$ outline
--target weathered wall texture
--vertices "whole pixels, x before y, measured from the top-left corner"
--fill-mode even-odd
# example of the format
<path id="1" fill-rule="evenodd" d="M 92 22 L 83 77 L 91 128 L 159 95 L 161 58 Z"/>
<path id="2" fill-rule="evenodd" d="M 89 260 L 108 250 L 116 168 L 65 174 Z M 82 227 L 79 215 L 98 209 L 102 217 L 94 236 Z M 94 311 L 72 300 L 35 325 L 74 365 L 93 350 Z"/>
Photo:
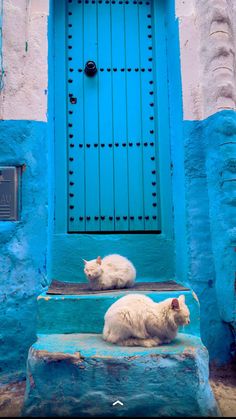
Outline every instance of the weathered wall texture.
<path id="1" fill-rule="evenodd" d="M 4 27 L 2 44 L 3 64 L 4 73 L 3 82 L 4 87 L 1 93 L 0 108 L 0 119 L 9 120 L 28 120 L 47 121 L 47 115 L 48 63 L 47 19 L 49 6 L 49 0 L 4 0 L 3 15 L 3 23 Z"/>
<path id="2" fill-rule="evenodd" d="M 220 363 L 230 358 L 230 346 L 233 341 L 230 325 L 224 322 L 234 322 L 235 310 L 234 276 L 235 268 L 235 253 L 231 240 L 231 229 L 235 222 L 235 210 L 233 215 L 231 200 L 234 193 L 230 181 L 227 188 L 231 187 L 231 193 L 226 196 L 224 192 L 224 184 L 222 175 L 227 156 L 222 153 L 221 143 L 228 140 L 224 130 L 228 124 L 235 124 L 236 118 L 235 112 L 225 111 L 219 114 L 215 114 L 203 121 L 195 122 L 187 120 L 184 124 L 186 191 L 186 210 L 188 242 L 188 261 L 189 265 L 188 280 L 200 300 L 201 312 L 201 328 L 203 341 L 209 349 L 211 359 Z"/>
<path id="3" fill-rule="evenodd" d="M 198 120 L 203 118 L 203 97 L 201 81 L 201 58 L 199 53 L 200 49 L 200 42 L 198 18 L 196 12 L 196 0 L 176 0 L 176 6 L 175 10 L 179 25 L 179 40 L 180 44 L 181 66 L 182 89 L 183 99 L 183 112 L 185 120 Z"/>
<path id="4" fill-rule="evenodd" d="M 33 121 L 46 121 L 47 117 L 47 25 L 48 1 L 42 0 L 4 0 L 3 9 L 2 70 L 3 69 L 2 88 L 0 95 L 0 119 L 5 119 L 0 122 L 0 165 L 15 165 L 23 167 L 22 176 L 22 205 L 20 221 L 16 222 L 0 222 L 0 229 L 0 332 L 0 376 L 5 376 L 24 373 L 28 349 L 35 339 L 36 325 L 36 297 L 47 285 L 48 200 L 48 142 L 47 123 Z"/>
<path id="5" fill-rule="evenodd" d="M 0 222 L 0 278 L 1 282 L 0 297 L 0 374 L 19 373 L 25 370 L 27 352 L 30 345 L 35 340 L 36 322 L 36 296 L 47 286 L 47 214 L 48 210 L 47 183 L 47 135 L 45 123 L 26 121 L 1 121 L 0 126 L 0 165 L 25 165 L 22 174 L 22 206 L 20 222 Z"/>
<path id="6" fill-rule="evenodd" d="M 236 68 L 235 57 L 236 35 L 236 3 L 231 0 L 195 0 L 185 1 L 177 0 L 176 5 L 176 13 L 179 18 L 180 36 L 181 69 L 184 119 L 183 124 L 185 184 L 186 202 L 186 225 L 188 248 L 188 280 L 198 295 L 202 309 L 202 333 L 205 344 L 209 347 L 211 359 L 224 359 L 230 352 L 230 341 L 233 345 L 233 336 L 231 332 L 235 326 L 235 292 L 234 288 L 236 261 L 235 252 L 236 235 L 235 230 L 236 221 L 235 200 L 236 145 L 235 136 L 236 112 Z"/>
<path id="7" fill-rule="evenodd" d="M 180 34 L 181 66 L 183 86 L 183 98 L 184 120 L 196 120 L 203 119 L 223 109 L 236 109 L 236 76 L 235 57 L 236 35 L 236 3 L 232 0 L 176 0 L 176 15 L 179 19 Z"/>

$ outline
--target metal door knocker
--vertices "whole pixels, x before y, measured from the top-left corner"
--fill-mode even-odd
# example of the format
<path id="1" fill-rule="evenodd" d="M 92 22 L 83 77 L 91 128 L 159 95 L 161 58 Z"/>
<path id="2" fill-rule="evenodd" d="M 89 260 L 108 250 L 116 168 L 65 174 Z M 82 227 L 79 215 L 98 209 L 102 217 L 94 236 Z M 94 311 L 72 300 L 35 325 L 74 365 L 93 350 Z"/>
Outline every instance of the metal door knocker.
<path id="1" fill-rule="evenodd" d="M 85 69 L 84 70 L 87 76 L 91 76 L 90 77 L 95 75 L 97 71 L 96 63 L 93 61 L 89 61 L 91 60 L 87 61 L 85 65 Z"/>

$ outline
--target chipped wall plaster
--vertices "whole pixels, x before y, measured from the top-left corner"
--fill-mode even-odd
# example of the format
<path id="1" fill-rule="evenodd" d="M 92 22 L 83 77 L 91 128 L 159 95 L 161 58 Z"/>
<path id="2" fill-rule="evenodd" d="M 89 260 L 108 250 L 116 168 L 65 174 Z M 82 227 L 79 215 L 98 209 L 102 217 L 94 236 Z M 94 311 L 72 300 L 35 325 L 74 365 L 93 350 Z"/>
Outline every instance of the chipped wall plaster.
<path id="1" fill-rule="evenodd" d="M 47 21 L 49 10 L 49 0 L 4 0 L 3 15 L 3 34 L 2 45 L 4 76 L 0 100 L 0 119 L 9 120 L 26 120 L 47 121 L 48 70 L 48 54 Z"/>

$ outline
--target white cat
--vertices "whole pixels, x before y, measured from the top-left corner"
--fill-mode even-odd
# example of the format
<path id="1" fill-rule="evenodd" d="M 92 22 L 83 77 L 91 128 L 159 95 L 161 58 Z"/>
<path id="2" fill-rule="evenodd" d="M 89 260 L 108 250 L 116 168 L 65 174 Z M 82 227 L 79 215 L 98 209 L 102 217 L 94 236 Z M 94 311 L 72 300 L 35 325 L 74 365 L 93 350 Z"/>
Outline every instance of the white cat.
<path id="1" fill-rule="evenodd" d="M 89 261 L 84 260 L 85 265 L 84 272 L 87 278 L 90 283 L 90 288 L 93 290 L 101 290 L 110 289 L 131 287 L 134 283 L 136 276 L 136 270 L 131 262 L 126 258 L 120 255 L 116 254 L 105 256 L 102 260 L 99 255 L 96 259 Z"/>
<path id="2" fill-rule="evenodd" d="M 185 301 L 185 296 L 181 295 L 177 298 L 169 298 L 156 304 L 151 298 L 142 294 L 130 294 L 121 298 L 110 306 L 105 315 L 105 322 L 103 332 L 103 339 L 109 342 L 120 345 L 129 346 L 141 346 L 148 347 L 157 346 L 165 343 L 169 343 L 176 337 L 179 326 L 189 324 L 190 320 L 190 313 Z"/>

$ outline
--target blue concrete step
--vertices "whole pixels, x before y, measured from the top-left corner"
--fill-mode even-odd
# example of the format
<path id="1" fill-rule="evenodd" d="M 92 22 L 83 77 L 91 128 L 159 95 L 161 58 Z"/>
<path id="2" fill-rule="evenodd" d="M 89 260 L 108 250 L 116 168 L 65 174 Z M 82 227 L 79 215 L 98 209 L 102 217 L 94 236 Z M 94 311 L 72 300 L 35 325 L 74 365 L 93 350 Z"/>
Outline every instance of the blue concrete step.
<path id="1" fill-rule="evenodd" d="M 38 333 L 44 333 L 48 334 L 53 333 L 102 333 L 104 322 L 104 316 L 108 308 L 121 297 L 130 293 L 138 293 L 147 295 L 156 302 L 158 302 L 170 297 L 175 298 L 184 293 L 186 302 L 190 310 L 190 324 L 178 330 L 194 335 L 200 336 L 200 323 L 199 302 L 194 292 L 190 290 L 172 291 L 137 291 L 130 290 L 119 290 L 102 293 L 77 295 L 49 295 L 43 292 L 38 298 L 38 314 L 37 329 Z"/>
<path id="2" fill-rule="evenodd" d="M 208 354 L 199 337 L 187 334 L 179 333 L 173 343 L 154 348 L 130 347 L 123 347 L 104 342 L 100 334 L 39 334 L 37 341 L 30 349 L 28 358 L 27 373 L 27 386 L 23 411 L 23 416 L 83 416 L 87 417 L 102 416 L 147 416 L 151 417 L 164 416 L 218 416 L 219 412 L 208 380 Z M 124 405 L 112 406 L 118 398 Z"/>

